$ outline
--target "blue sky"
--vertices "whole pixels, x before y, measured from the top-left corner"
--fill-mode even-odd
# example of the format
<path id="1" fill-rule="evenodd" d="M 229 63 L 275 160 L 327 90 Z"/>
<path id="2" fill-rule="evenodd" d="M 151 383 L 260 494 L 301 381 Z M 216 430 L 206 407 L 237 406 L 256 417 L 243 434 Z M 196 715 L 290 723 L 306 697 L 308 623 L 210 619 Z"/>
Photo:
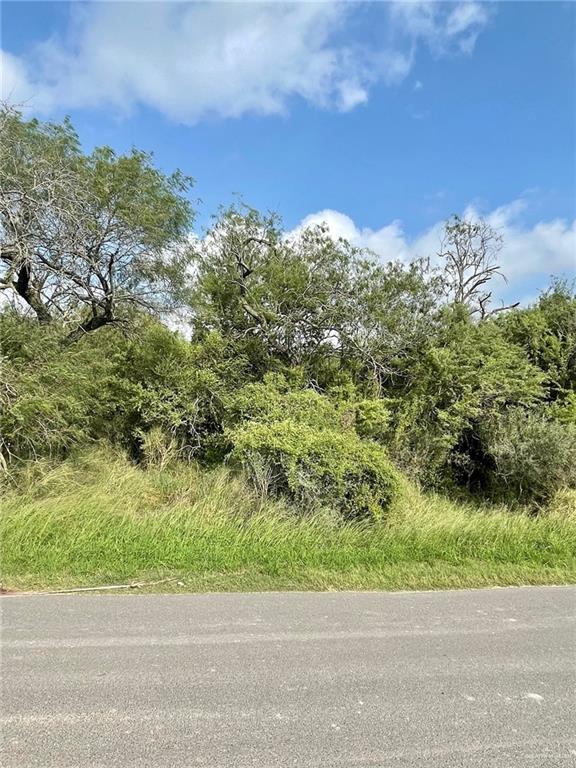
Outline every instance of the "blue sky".
<path id="1" fill-rule="evenodd" d="M 53 120 L 70 113 L 86 148 L 106 143 L 121 151 L 133 145 L 154 151 L 158 163 L 168 171 L 177 166 L 195 178 L 200 224 L 236 194 L 255 207 L 278 210 L 290 229 L 303 221 L 326 220 L 334 231 L 375 250 L 384 258 L 433 254 L 442 220 L 454 212 L 485 216 L 502 230 L 506 243 L 502 259 L 514 285 L 501 293 L 530 299 L 552 274 L 571 274 L 575 265 L 575 152 L 576 4 L 553 2 L 471 2 L 451 3 L 195 3 L 62 3 L 4 2 L 2 8 L 2 84 L 4 97 L 26 102 L 28 111 Z"/>

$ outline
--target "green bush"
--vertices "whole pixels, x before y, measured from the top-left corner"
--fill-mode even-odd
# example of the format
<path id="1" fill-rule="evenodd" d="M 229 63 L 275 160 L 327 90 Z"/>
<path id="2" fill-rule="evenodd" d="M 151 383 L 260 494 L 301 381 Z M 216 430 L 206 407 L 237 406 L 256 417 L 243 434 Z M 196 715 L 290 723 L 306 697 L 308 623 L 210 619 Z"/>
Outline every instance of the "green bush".
<path id="1" fill-rule="evenodd" d="M 548 411 L 553 419 L 568 424 L 576 425 L 576 391 L 569 391 L 563 399 L 559 399 L 550 404 Z"/>
<path id="2" fill-rule="evenodd" d="M 397 492 L 397 477 L 382 448 L 376 444 L 362 440 L 352 431 L 340 432 L 330 429 L 320 429 L 292 420 L 269 422 L 247 422 L 228 433 L 234 448 L 231 457 L 242 466 L 252 482 L 262 494 L 288 497 L 300 510 L 307 511 L 320 508 L 334 508 L 343 518 L 381 518 L 389 507 Z"/>
<path id="3" fill-rule="evenodd" d="M 388 402 L 381 399 L 363 399 L 354 403 L 355 427 L 357 433 L 362 437 L 373 439 L 379 442 L 384 442 L 390 438 L 390 432 L 392 416 Z"/>
<path id="4" fill-rule="evenodd" d="M 502 315 L 498 321 L 504 331 L 506 338 L 523 349 L 528 359 L 542 371 L 545 377 L 545 386 L 547 397 L 551 402 L 562 402 L 576 391 L 576 284 L 560 280 L 553 280 L 552 285 L 541 294 L 537 302 L 532 306 Z"/>
<path id="5" fill-rule="evenodd" d="M 181 459 L 197 459 L 209 462 L 221 460 L 225 452 L 222 443 L 222 427 L 227 393 L 234 389 L 245 374 L 243 358 L 235 353 L 221 336 L 215 333 L 206 335 L 202 342 L 191 343 L 159 324 L 149 324 L 128 350 L 122 368 L 122 373 L 131 394 L 128 404 L 128 425 L 126 442 L 138 459 L 146 458 L 141 436 L 157 428 L 173 443 Z"/>
<path id="6" fill-rule="evenodd" d="M 230 426 L 245 421 L 256 421 L 266 423 L 288 420 L 318 428 L 339 429 L 345 426 L 346 416 L 339 411 L 336 404 L 329 398 L 311 389 L 291 389 L 289 383 L 282 374 L 265 374 L 263 383 L 248 383 L 230 397 L 227 404 L 227 420 Z"/>
<path id="7" fill-rule="evenodd" d="M 135 318 L 129 335 L 114 327 L 105 328 L 68 347 L 61 348 L 59 329 L 44 328 L 7 311 L 0 314 L 0 336 L 2 384 L 0 388 L 0 454 L 8 461 L 42 457 L 63 458 L 75 447 L 104 439 L 128 449 L 132 457 L 147 462 L 148 442 L 162 434 L 181 458 L 221 459 L 227 448 L 221 444 L 225 395 L 246 379 L 244 360 L 217 334 L 207 334 L 202 342 L 191 343 L 159 323 L 143 316 Z"/>
<path id="8" fill-rule="evenodd" d="M 559 489 L 576 487 L 576 425 L 556 422 L 537 412 L 526 412 L 520 409 L 513 409 L 496 421 L 486 438 L 486 450 L 492 464 L 489 478 L 492 491 L 495 495 L 516 502 L 539 505 L 548 502 Z"/>
<path id="9" fill-rule="evenodd" d="M 500 327 L 492 320 L 474 324 L 461 308 L 446 310 L 442 331 L 427 350 L 415 361 L 409 389 L 397 398 L 393 416 L 393 435 L 390 445 L 391 454 L 398 465 L 425 487 L 444 489 L 463 486 L 482 493 L 486 490 L 478 480 L 478 447 L 480 426 L 495 422 L 499 415 L 515 407 L 530 409 L 538 407 L 544 396 L 542 372 L 528 360 L 520 347 L 506 339 Z"/>
<path id="10" fill-rule="evenodd" d="M 228 399 L 226 406 L 226 417 L 229 427 L 248 420 L 270 423 L 287 419 L 321 429 L 354 429 L 360 437 L 383 442 L 390 438 L 391 414 L 389 401 L 379 398 L 365 398 L 354 388 L 334 388 L 324 395 L 311 388 L 304 388 L 304 382 L 290 382 L 284 374 L 267 373 L 262 382 L 256 382 L 245 385 Z"/>
<path id="11" fill-rule="evenodd" d="M 59 333 L 54 329 L 41 327 L 10 312 L 5 312 L 0 317 L 0 336 L 2 385 L 0 389 L 0 453 L 8 460 L 48 457 L 63 458 L 75 447 L 102 438 L 113 439 L 121 420 L 124 390 L 117 372 L 118 348 L 124 340 L 114 329 L 105 329 L 97 336 L 90 337 L 86 342 L 62 350 L 59 345 Z"/>

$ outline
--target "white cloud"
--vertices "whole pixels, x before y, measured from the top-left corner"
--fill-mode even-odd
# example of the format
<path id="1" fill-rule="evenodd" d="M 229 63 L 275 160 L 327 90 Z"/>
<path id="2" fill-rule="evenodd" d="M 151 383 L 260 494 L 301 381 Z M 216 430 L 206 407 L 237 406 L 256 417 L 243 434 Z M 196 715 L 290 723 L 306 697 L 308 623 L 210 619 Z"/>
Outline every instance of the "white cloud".
<path id="1" fill-rule="evenodd" d="M 359 248 L 366 248 L 374 252 L 384 261 L 391 261 L 399 259 L 403 261 L 409 261 L 412 257 L 411 246 L 407 241 L 399 221 L 394 221 L 378 230 L 358 227 L 350 217 L 343 213 L 329 209 L 325 209 L 316 213 L 309 215 L 302 220 L 294 232 L 316 224 L 326 224 L 333 238 L 343 238 Z"/>
<path id="2" fill-rule="evenodd" d="M 481 215 L 503 236 L 503 247 L 498 259 L 503 272 L 510 280 L 507 286 L 503 281 L 494 285 L 495 297 L 508 299 L 537 294 L 538 287 L 546 287 L 551 276 L 576 276 L 576 220 L 570 222 L 560 219 L 539 222 L 532 226 L 522 224 L 522 215 L 529 206 L 524 199 L 518 199 L 509 204 L 486 213 L 470 205 L 462 214 L 464 218 L 475 218 Z M 440 221 L 416 237 L 411 238 L 406 235 L 400 221 L 394 221 L 378 229 L 358 227 L 349 216 L 337 211 L 326 209 L 303 218 L 295 231 L 313 224 L 326 223 L 333 237 L 342 237 L 358 247 L 370 249 L 384 261 L 400 260 L 406 263 L 418 257 L 429 257 L 433 260 L 438 252 L 444 222 Z"/>
<path id="3" fill-rule="evenodd" d="M 447 19 L 445 27 L 445 38 L 448 43 L 455 41 L 461 53 L 471 53 L 474 47 L 479 34 L 487 22 L 489 17 L 487 7 L 477 3 L 460 3 L 452 10 Z"/>
<path id="4" fill-rule="evenodd" d="M 247 114 L 276 114 L 286 112 L 291 98 L 297 97 L 322 108 L 348 111 L 367 101 L 371 85 L 379 79 L 389 84 L 400 82 L 411 71 L 419 44 L 427 46 L 439 55 L 456 52 L 469 53 L 489 17 L 482 4 L 473 1 L 454 4 L 396 3 L 375 5 L 382 17 L 380 41 L 370 46 L 349 37 L 345 21 L 359 11 L 357 4 L 330 2 L 209 3 L 102 2 L 72 5 L 70 26 L 64 35 L 50 37 L 19 58 L 5 54 L 2 63 L 2 97 L 20 101 L 34 97 L 33 108 L 46 113 L 61 109 L 109 107 L 122 112 L 139 105 L 149 106 L 180 122 L 193 123 L 210 116 L 229 118 Z"/>
<path id="5" fill-rule="evenodd" d="M 491 11 L 486 3 L 472 1 L 456 3 L 436 3 L 429 0 L 419 2 L 397 2 L 391 4 L 391 14 L 395 24 L 396 35 L 409 37 L 415 42 L 425 42 L 435 54 L 439 56 L 455 53 L 468 54 L 472 52 L 478 36 L 490 19 Z"/>
<path id="6" fill-rule="evenodd" d="M 538 222 L 531 228 L 522 227 L 521 215 L 528 207 L 528 203 L 523 199 L 519 199 L 507 205 L 498 208 L 483 217 L 501 233 L 504 245 L 500 255 L 500 261 L 507 276 L 512 280 L 539 276 L 543 278 L 564 273 L 576 273 L 576 220 L 570 222 L 560 219 Z M 473 218 L 482 214 L 472 206 L 465 211 L 465 215 Z"/>
<path id="7" fill-rule="evenodd" d="M 34 90 L 29 81 L 28 76 L 24 62 L 12 55 L 0 49 L 0 86 L 1 100 L 20 104 L 32 98 L 34 94 Z"/>

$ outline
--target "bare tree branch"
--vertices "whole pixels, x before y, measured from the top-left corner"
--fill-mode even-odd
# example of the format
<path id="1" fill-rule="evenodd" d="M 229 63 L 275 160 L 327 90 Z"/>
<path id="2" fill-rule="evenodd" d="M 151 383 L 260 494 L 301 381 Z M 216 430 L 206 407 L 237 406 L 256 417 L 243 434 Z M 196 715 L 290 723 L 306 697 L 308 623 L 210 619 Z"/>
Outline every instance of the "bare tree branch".
<path id="1" fill-rule="evenodd" d="M 497 261 L 503 243 L 501 235 L 485 220 L 469 221 L 455 216 L 446 222 L 440 250 L 438 256 L 443 260 L 448 293 L 454 302 L 467 307 L 471 315 L 478 315 L 482 321 L 494 314 L 518 306 L 513 304 L 493 310 L 488 309 L 492 299 L 492 291 L 486 288 L 494 277 L 498 276 L 507 281 Z"/>

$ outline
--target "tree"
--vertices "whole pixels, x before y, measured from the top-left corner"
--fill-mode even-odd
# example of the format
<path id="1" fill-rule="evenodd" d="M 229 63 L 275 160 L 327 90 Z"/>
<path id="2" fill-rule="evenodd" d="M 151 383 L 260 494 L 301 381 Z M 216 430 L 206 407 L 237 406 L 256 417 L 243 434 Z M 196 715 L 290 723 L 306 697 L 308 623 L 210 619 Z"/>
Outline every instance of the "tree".
<path id="1" fill-rule="evenodd" d="M 14 293 L 33 311 L 39 323 L 50 324 L 59 319 L 69 325 L 65 344 L 74 342 L 86 333 L 123 320 L 135 306 L 158 310 L 172 304 L 182 290 L 187 256 L 183 243 L 192 219 L 190 204 L 184 196 L 191 182 L 178 171 L 168 176 L 153 166 L 151 155 L 134 149 L 128 154 L 118 155 L 109 147 L 99 147 L 88 155 L 82 153 L 78 138 L 69 119 L 60 124 L 25 121 L 17 111 L 4 106 L 0 111 L 0 241 L 1 287 Z"/>
<path id="2" fill-rule="evenodd" d="M 342 334 L 342 357 L 355 363 L 361 378 L 368 382 L 372 394 L 382 395 L 384 389 L 404 389 L 409 386 L 413 367 L 440 329 L 440 305 L 442 282 L 427 260 L 416 260 L 407 266 L 399 261 L 382 264 L 373 258 L 357 263 L 350 291 L 347 321 Z"/>
<path id="3" fill-rule="evenodd" d="M 196 286 L 193 302 L 195 332 L 201 334 L 213 328 L 245 348 L 250 346 L 252 358 L 267 361 L 275 360 L 286 366 L 303 366 L 311 380 L 326 386 L 331 371 L 345 369 L 381 387 L 384 381 L 400 373 L 412 348 L 429 335 L 439 294 L 437 282 L 424 264 L 419 262 L 407 267 L 399 263 L 383 264 L 369 253 L 354 247 L 344 240 L 332 238 L 324 225 L 314 226 L 292 234 L 285 233 L 277 216 L 264 216 L 249 208 L 233 208 L 223 212 L 204 240 L 199 242 L 196 249 Z"/>
<path id="4" fill-rule="evenodd" d="M 576 284 L 560 280 L 554 280 L 549 288 L 541 294 L 537 302 L 531 306 L 498 318 L 508 339 L 524 349 L 531 362 L 539 367 L 545 374 L 548 400 L 560 403 L 568 398 L 574 398 L 576 391 Z"/>
<path id="5" fill-rule="evenodd" d="M 480 319 L 484 319 L 499 312 L 518 306 L 518 302 L 512 305 L 489 309 L 493 292 L 487 288 L 494 276 L 499 276 L 506 280 L 497 261 L 498 255 L 502 247 L 502 237 L 486 220 L 471 221 L 455 216 L 446 222 L 439 257 L 444 260 L 444 268 L 449 294 L 454 302 L 466 306 L 471 315 L 479 315 Z"/>
<path id="6" fill-rule="evenodd" d="M 396 400 L 395 417 L 395 432 L 392 449 L 398 461 L 427 484 L 444 484 L 453 481 L 476 490 L 482 490 L 484 479 L 484 448 L 482 438 L 483 426 L 511 408 L 536 409 L 544 398 L 544 374 L 527 359 L 524 349 L 508 339 L 499 324 L 494 319 L 479 323 L 474 322 L 465 306 L 459 304 L 445 309 L 441 329 L 431 344 L 418 355 L 411 373 L 411 387 Z"/>
<path id="7" fill-rule="evenodd" d="M 263 214 L 244 206 L 223 211 L 196 251 L 197 279 L 193 304 L 195 329 L 201 333 L 207 329 L 215 329 L 243 344 L 258 348 L 266 355 L 275 357 L 287 365 L 301 365 L 321 349 L 327 354 L 335 354 L 337 329 L 344 316 L 343 297 L 349 293 L 349 270 L 355 251 L 347 244 L 334 242 L 320 226 L 291 237 L 286 236 L 277 217 Z"/>

